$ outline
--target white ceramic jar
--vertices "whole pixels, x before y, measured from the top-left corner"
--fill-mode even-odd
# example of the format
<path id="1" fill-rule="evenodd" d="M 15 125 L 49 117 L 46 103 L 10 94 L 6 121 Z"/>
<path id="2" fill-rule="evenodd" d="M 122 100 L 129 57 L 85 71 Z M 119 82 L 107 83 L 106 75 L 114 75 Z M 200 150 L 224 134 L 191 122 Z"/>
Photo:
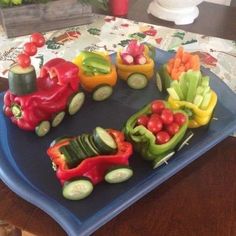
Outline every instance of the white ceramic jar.
<path id="1" fill-rule="evenodd" d="M 190 24 L 197 18 L 199 14 L 199 9 L 198 11 L 197 5 L 201 3 L 204 0 L 153 0 L 149 5 L 147 12 L 161 19 L 170 21 L 174 21 L 176 25 L 181 25 Z"/>

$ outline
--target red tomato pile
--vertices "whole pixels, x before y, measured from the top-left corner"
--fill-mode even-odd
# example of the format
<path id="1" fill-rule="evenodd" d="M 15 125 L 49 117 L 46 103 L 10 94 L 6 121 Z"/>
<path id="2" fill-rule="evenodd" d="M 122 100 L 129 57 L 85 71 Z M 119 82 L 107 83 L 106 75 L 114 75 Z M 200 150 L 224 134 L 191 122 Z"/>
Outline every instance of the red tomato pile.
<path id="1" fill-rule="evenodd" d="M 30 42 L 25 43 L 24 45 L 23 52 L 18 55 L 16 61 L 17 59 L 17 63 L 22 67 L 25 68 L 29 66 L 30 66 L 31 63 L 30 56 L 34 56 L 37 52 L 37 48 L 40 47 L 44 46 L 45 42 L 45 40 L 44 36 L 40 33 L 36 32 L 37 33 L 33 33 L 30 38 Z"/>
<path id="2" fill-rule="evenodd" d="M 156 143 L 159 144 L 164 144 L 166 143 L 178 132 L 182 125 L 186 123 L 186 116 L 182 113 L 181 112 L 173 113 L 173 111 L 166 107 L 164 102 L 160 100 L 156 100 L 151 103 L 151 110 L 153 112 L 149 115 L 141 115 L 137 120 L 137 125 L 142 125 L 144 126 L 156 136 Z"/>

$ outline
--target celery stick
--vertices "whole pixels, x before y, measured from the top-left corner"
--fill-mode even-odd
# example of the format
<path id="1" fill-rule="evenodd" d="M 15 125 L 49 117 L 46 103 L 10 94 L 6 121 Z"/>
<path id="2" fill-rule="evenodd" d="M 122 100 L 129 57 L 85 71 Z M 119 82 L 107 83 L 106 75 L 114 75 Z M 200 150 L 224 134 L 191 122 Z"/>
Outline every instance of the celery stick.
<path id="1" fill-rule="evenodd" d="M 181 89 L 179 82 L 176 80 L 171 83 L 171 87 L 174 88 L 177 94 L 180 99 L 180 100 L 184 100 L 184 96 Z"/>
<path id="2" fill-rule="evenodd" d="M 194 97 L 195 99 L 196 92 L 198 85 L 198 83 L 201 77 L 201 72 L 199 71 L 188 71 L 186 75 L 186 79 L 187 79 L 189 83 L 187 95 L 186 100 L 189 102 L 193 102 Z"/>
<path id="3" fill-rule="evenodd" d="M 180 87 L 183 94 L 183 100 L 186 100 L 188 89 L 188 81 L 186 79 L 186 73 L 182 73 L 179 80 Z"/>
<path id="4" fill-rule="evenodd" d="M 202 95 L 205 89 L 203 86 L 198 86 L 196 92 L 196 94 Z"/>
<path id="5" fill-rule="evenodd" d="M 211 98 L 211 92 L 208 92 L 208 94 L 207 92 L 203 98 L 203 100 L 200 106 L 200 108 L 204 110 L 207 109 L 208 106 L 210 102 Z"/>
<path id="6" fill-rule="evenodd" d="M 203 92 L 202 95 L 204 96 L 208 93 L 209 93 L 211 89 L 210 88 L 208 85 L 207 87 L 205 87 Z"/>
<path id="7" fill-rule="evenodd" d="M 198 94 L 197 94 L 194 99 L 193 103 L 197 106 L 199 107 L 201 104 L 203 100 L 203 96 Z"/>
<path id="8" fill-rule="evenodd" d="M 167 91 L 171 97 L 175 100 L 180 100 L 180 99 L 174 88 L 170 87 L 172 88 L 168 88 Z"/>
<path id="9" fill-rule="evenodd" d="M 203 76 L 202 78 L 201 85 L 205 87 L 208 87 L 209 85 L 209 77 L 207 76 Z"/>

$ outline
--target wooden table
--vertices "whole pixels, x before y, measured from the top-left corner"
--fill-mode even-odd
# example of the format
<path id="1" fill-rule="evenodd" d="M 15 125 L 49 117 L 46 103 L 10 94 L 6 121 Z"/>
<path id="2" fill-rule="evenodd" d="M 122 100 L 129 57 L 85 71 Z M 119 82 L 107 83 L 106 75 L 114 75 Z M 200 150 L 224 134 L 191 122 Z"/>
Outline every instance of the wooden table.
<path id="1" fill-rule="evenodd" d="M 196 236 L 201 235 L 206 236 L 231 236 L 236 235 L 236 180 L 235 176 L 236 170 L 236 138 L 228 137 L 193 163 L 124 211 L 119 215 L 99 229 L 93 235 L 102 236 L 111 234 L 125 236 L 129 235 L 138 236 L 154 236 L 159 235 L 164 236 Z M 200 6 L 200 15 L 197 19 L 194 24 L 186 26 L 176 26 L 172 23 L 163 21 L 147 15 L 146 11 L 149 1 L 147 0 L 131 0 L 128 18 L 175 28 L 180 28 L 189 31 L 224 38 L 236 40 L 236 8 L 232 8 L 203 2 Z M 14 193 L 0 181 L 0 219 L 8 222 L 37 235 L 48 236 L 62 236 L 66 234 L 63 230 L 52 218 L 42 211 L 19 197 Z M 3 91 L 6 81 L 0 79 L 0 87 Z"/>

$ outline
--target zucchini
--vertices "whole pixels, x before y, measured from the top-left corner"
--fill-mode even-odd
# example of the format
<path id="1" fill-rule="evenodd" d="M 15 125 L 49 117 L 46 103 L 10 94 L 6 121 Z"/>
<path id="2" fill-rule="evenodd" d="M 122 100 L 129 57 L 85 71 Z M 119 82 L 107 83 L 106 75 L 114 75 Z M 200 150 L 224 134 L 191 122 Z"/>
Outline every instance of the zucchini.
<path id="1" fill-rule="evenodd" d="M 30 66 L 26 68 L 22 68 L 20 65 L 16 64 L 10 68 L 8 75 L 9 83 L 9 89 L 11 92 L 12 93 L 19 96 L 22 95 L 29 94 L 35 92 L 37 88 L 36 81 L 36 74 L 35 70 L 33 66 Z"/>
<path id="2" fill-rule="evenodd" d="M 78 112 L 82 105 L 83 105 L 85 98 L 85 94 L 83 92 L 80 92 L 73 94 L 71 98 L 69 99 L 68 106 L 68 113 L 71 115 L 73 115 Z"/>
<path id="3" fill-rule="evenodd" d="M 49 121 L 43 121 L 39 123 L 39 124 L 35 129 L 35 133 L 40 137 L 45 136 L 50 130 L 51 126 Z"/>
<path id="4" fill-rule="evenodd" d="M 142 89 L 146 87 L 148 83 L 148 80 L 146 76 L 142 74 L 138 73 L 134 73 L 128 77 L 127 82 L 128 86 L 133 89 Z"/>
<path id="5" fill-rule="evenodd" d="M 111 154 L 117 151 L 117 145 L 113 137 L 104 129 L 100 127 L 96 127 L 94 130 L 93 135 L 94 142 L 96 146 L 101 152 L 101 153 L 106 154 Z"/>
<path id="6" fill-rule="evenodd" d="M 70 142 L 70 144 L 77 153 L 77 154 L 79 158 L 79 159 L 83 160 L 84 159 L 88 156 L 86 152 L 83 148 L 81 144 L 80 137 L 79 135 L 77 138 Z"/>
<path id="7" fill-rule="evenodd" d="M 80 200 L 85 198 L 90 195 L 93 190 L 93 184 L 89 178 L 81 177 L 80 178 L 68 181 L 65 182 L 63 186 L 62 193 L 65 198 L 69 200 Z"/>
<path id="8" fill-rule="evenodd" d="M 98 101 L 103 101 L 111 96 L 113 92 L 113 90 L 112 86 L 108 85 L 99 85 L 101 86 L 97 86 L 94 90 L 92 96 L 93 100 Z"/>
<path id="9" fill-rule="evenodd" d="M 99 155 L 99 151 L 93 147 L 93 146 L 90 142 L 89 136 L 91 136 L 87 134 L 83 134 L 81 137 L 81 139 L 84 149 L 86 149 L 86 151 L 88 154 L 88 156 L 95 156 Z"/>
<path id="10" fill-rule="evenodd" d="M 109 183 L 120 183 L 125 181 L 132 177 L 133 173 L 133 170 L 128 166 L 116 166 L 116 167 L 109 169 L 105 175 L 105 181 Z"/>

